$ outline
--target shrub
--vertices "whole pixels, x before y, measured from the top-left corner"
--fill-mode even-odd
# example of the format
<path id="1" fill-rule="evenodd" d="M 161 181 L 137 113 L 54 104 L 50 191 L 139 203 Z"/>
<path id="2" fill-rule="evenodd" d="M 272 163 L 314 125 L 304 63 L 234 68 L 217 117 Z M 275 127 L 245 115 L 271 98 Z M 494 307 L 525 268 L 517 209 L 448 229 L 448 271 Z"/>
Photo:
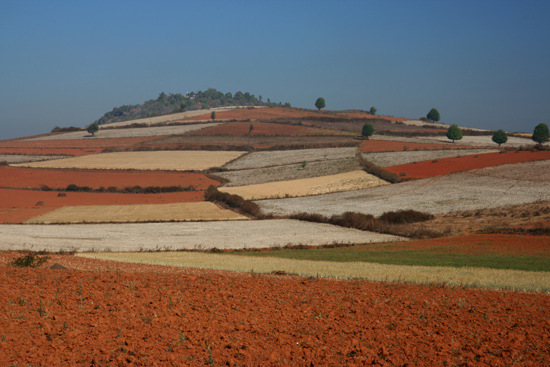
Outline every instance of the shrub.
<path id="1" fill-rule="evenodd" d="M 39 256 L 35 253 L 30 252 L 26 255 L 15 258 L 10 264 L 11 266 L 18 267 L 26 267 L 37 268 L 41 266 L 49 260 L 49 256 Z"/>
<path id="2" fill-rule="evenodd" d="M 257 217 L 263 215 L 260 208 L 257 204 L 252 201 L 246 200 L 241 197 L 241 196 L 220 192 L 214 185 L 210 185 L 205 192 L 205 201 L 220 202 L 224 203 L 228 206 Z"/>
<path id="3" fill-rule="evenodd" d="M 414 210 L 401 210 L 395 211 L 386 212 L 379 217 L 379 219 L 388 223 L 393 224 L 400 224 L 415 223 L 430 220 L 434 218 L 433 214 L 419 212 Z"/>

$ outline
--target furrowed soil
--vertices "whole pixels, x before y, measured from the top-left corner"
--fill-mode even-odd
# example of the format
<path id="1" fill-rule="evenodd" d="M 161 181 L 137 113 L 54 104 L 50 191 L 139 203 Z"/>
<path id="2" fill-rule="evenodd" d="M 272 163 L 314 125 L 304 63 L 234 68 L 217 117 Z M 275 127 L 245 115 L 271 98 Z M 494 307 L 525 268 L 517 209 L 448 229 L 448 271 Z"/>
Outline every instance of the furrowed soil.
<path id="1" fill-rule="evenodd" d="M 538 151 L 534 152 L 530 151 L 504 151 L 496 153 L 488 153 L 476 155 L 461 156 L 452 158 L 444 158 L 435 160 L 404 164 L 390 167 L 384 167 L 387 171 L 398 174 L 400 177 L 414 179 L 446 175 L 450 173 L 496 166 L 508 164 L 550 159 L 550 151 Z"/>
<path id="2" fill-rule="evenodd" d="M 388 138 L 389 140 L 379 140 L 373 139 L 365 140 L 361 145 L 360 150 L 362 153 L 373 152 L 405 151 L 428 150 L 443 150 L 447 149 L 451 150 L 460 149 L 471 149 L 472 147 L 467 145 L 449 144 L 423 143 L 396 141 L 391 140 L 393 138 Z"/>
<path id="3" fill-rule="evenodd" d="M 363 157 L 368 161 L 382 167 L 387 167 L 410 163 L 445 158 L 454 157 L 465 155 L 469 155 L 482 154 L 491 152 L 495 152 L 495 150 L 480 149 L 463 149 L 459 150 L 434 150 L 412 151 L 379 152 L 369 153 L 363 153 Z"/>
<path id="4" fill-rule="evenodd" d="M 315 136 L 319 135 L 340 136 L 350 136 L 350 133 L 337 130 L 332 130 L 315 128 L 288 124 L 281 124 L 261 122 L 254 122 L 253 124 L 246 122 L 233 122 L 188 133 L 187 135 L 235 135 L 239 136 L 252 135 L 259 135 L 292 136 Z M 351 136 L 356 136 L 356 134 L 351 134 Z M 253 130 L 250 130 L 252 124 Z"/>
<path id="5" fill-rule="evenodd" d="M 60 169 L 41 169 L 17 167 L 0 167 L 0 186 L 6 188 L 40 188 L 44 185 L 50 188 L 59 188 L 64 190 L 68 185 L 86 186 L 94 189 L 116 187 L 120 189 L 137 185 L 142 187 L 155 186 L 177 186 L 188 187 L 193 186 L 194 191 L 206 190 L 211 185 L 219 186 L 219 182 L 209 178 L 201 173 L 167 171 L 163 172 L 155 171 L 126 171 L 104 170 Z"/>
<path id="6" fill-rule="evenodd" d="M 254 365 L 332 366 L 349 365 L 508 365 L 543 366 L 550 358 L 549 294 L 505 291 L 485 291 L 435 286 L 395 284 L 372 282 L 224 272 L 117 263 L 55 255 L 40 269 L 0 267 L 2 282 L 0 297 L 1 365 L 109 365 L 192 366 L 215 365 L 241 366 Z M 55 262 L 70 270 L 47 270 Z M 4 264 L 15 254 L 1 254 Z"/>

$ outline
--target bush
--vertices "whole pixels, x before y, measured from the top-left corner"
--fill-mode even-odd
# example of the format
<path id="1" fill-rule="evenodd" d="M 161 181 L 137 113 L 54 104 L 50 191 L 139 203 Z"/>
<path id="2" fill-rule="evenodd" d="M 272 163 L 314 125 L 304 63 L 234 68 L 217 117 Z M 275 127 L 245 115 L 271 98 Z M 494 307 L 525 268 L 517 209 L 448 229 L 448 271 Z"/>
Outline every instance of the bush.
<path id="1" fill-rule="evenodd" d="M 242 196 L 227 194 L 229 193 L 220 192 L 214 185 L 210 185 L 205 192 L 205 201 L 220 202 L 224 203 L 228 206 L 233 208 L 238 209 L 243 212 L 251 215 L 256 217 L 263 216 L 260 208 L 257 204 L 252 201 L 246 200 L 241 197 Z"/>
<path id="2" fill-rule="evenodd" d="M 379 217 L 379 219 L 388 223 L 393 224 L 402 224 L 415 223 L 430 220 L 434 218 L 433 214 L 419 212 L 414 210 L 402 210 L 396 211 L 386 212 Z"/>
<path id="3" fill-rule="evenodd" d="M 14 259 L 10 264 L 11 266 L 18 267 L 26 267 L 37 268 L 41 266 L 49 260 L 49 256 L 39 256 L 34 253 L 28 253 L 28 254 Z"/>

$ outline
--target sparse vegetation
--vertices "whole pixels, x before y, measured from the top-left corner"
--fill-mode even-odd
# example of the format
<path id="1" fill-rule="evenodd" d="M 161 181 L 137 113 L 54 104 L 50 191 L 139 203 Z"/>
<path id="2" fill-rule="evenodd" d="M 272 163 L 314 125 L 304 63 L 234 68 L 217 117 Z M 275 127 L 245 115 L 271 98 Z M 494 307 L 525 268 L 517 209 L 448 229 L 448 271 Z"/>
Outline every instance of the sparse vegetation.
<path id="1" fill-rule="evenodd" d="M 14 267 L 23 267 L 38 268 L 40 267 L 49 260 L 49 256 L 40 256 L 36 253 L 30 252 L 25 255 L 13 259 L 10 265 Z"/>

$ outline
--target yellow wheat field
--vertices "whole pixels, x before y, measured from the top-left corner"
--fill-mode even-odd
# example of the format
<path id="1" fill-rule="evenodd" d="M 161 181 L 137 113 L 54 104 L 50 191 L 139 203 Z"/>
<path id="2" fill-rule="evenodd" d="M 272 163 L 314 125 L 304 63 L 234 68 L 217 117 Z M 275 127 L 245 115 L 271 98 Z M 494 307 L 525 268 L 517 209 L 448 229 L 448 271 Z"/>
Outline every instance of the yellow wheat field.
<path id="1" fill-rule="evenodd" d="M 241 156 L 245 152 L 221 151 L 154 151 L 150 152 L 122 152 L 97 154 L 40 162 L 34 162 L 18 164 L 17 166 L 42 168 L 68 168 L 91 169 L 125 169 L 148 170 L 177 170 L 181 171 L 196 170 L 205 170 L 214 167 L 220 167 L 228 162 Z"/>
<path id="2" fill-rule="evenodd" d="M 172 221 L 201 221 L 234 220 L 246 220 L 248 218 L 229 210 L 223 209 L 210 202 L 197 202 L 192 203 L 152 204 L 128 205 L 108 205 L 86 206 L 71 206 L 63 207 L 39 216 L 32 218 L 24 223 L 31 224 L 50 224 L 73 223 L 96 223 L 129 222 Z"/>
<path id="3" fill-rule="evenodd" d="M 220 187 L 219 190 L 231 194 L 236 194 L 248 200 L 253 200 L 270 198 L 295 197 L 323 194 L 345 191 L 357 190 L 386 185 L 390 185 L 385 181 L 380 179 L 361 170 L 338 174 L 311 178 L 283 181 L 243 186 L 231 187 Z"/>

